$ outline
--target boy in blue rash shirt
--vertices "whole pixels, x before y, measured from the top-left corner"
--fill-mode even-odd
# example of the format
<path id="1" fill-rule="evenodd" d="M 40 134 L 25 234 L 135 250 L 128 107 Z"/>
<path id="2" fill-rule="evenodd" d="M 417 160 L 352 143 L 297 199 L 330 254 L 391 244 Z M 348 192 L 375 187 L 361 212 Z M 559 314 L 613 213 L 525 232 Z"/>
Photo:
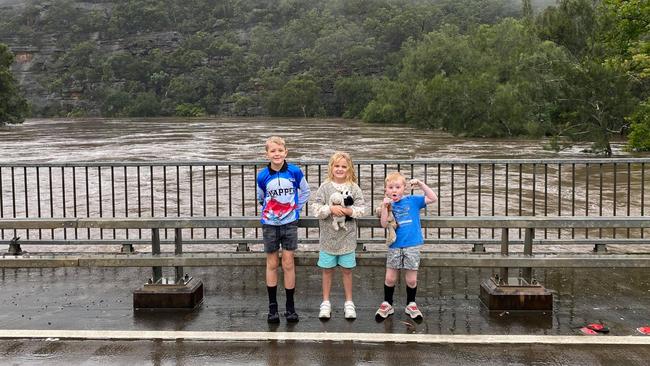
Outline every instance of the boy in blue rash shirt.
<path id="1" fill-rule="evenodd" d="M 385 197 L 383 201 L 380 222 L 382 227 L 387 227 L 388 223 L 389 209 L 393 214 L 397 225 L 395 242 L 388 248 L 384 289 L 384 300 L 377 311 L 375 317 L 377 321 L 381 321 L 394 313 L 393 305 L 393 296 L 395 284 L 400 270 L 405 270 L 407 299 L 405 311 L 412 319 L 422 319 L 422 314 L 415 302 L 417 287 L 417 275 L 420 259 L 420 248 L 423 243 L 419 212 L 426 205 L 437 201 L 437 195 L 423 182 L 416 179 L 410 179 L 410 187 L 419 187 L 425 195 L 414 195 L 404 196 L 406 181 L 405 177 L 398 171 L 387 175 L 385 182 Z"/>
<path id="2" fill-rule="evenodd" d="M 297 248 L 297 221 L 302 207 L 309 200 L 310 190 L 302 171 L 297 166 L 289 164 L 285 160 L 288 152 L 284 139 L 277 136 L 272 136 L 265 143 L 266 156 L 270 159 L 270 164 L 257 175 L 257 200 L 262 207 L 261 218 L 263 233 L 264 248 L 266 255 L 266 281 L 269 300 L 269 312 L 267 318 L 268 323 L 279 323 L 279 319 L 277 299 L 277 290 L 279 258 L 279 248 L 283 248 L 282 265 L 286 295 L 286 309 L 285 316 L 288 322 L 298 322 L 299 318 L 294 305 L 295 277 L 294 252 Z"/>

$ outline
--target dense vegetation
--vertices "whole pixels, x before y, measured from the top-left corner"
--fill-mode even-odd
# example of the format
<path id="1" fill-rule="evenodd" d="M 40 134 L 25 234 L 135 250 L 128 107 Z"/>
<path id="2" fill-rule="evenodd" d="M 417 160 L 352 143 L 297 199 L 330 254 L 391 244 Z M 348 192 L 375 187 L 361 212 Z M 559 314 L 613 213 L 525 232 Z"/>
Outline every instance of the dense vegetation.
<path id="1" fill-rule="evenodd" d="M 18 85 L 13 76 L 10 70 L 10 66 L 14 60 L 14 55 L 8 49 L 6 45 L 0 43 L 0 125 L 20 123 L 24 121 L 24 118 L 28 111 L 28 106 L 27 102 L 21 95 L 18 89 Z"/>
<path id="2" fill-rule="evenodd" d="M 341 116 L 375 122 L 401 122 L 468 136 L 551 136 L 556 148 L 566 140 L 593 140 L 595 150 L 610 153 L 609 140 L 613 134 L 629 134 L 634 149 L 650 149 L 650 86 L 649 31 L 650 6 L 648 0 L 560 0 L 554 7 L 542 7 L 550 1 L 480 0 L 212 0 L 141 0 L 91 1 L 82 6 L 71 0 L 36 0 L 23 8 L 0 10 L 0 39 L 11 37 L 18 42 L 38 47 L 50 38 L 60 50 L 47 66 L 42 82 L 53 95 L 81 94 L 81 101 L 51 105 L 35 112 L 47 115 L 153 116 L 158 115 L 198 116 L 208 114 L 295 116 Z"/>

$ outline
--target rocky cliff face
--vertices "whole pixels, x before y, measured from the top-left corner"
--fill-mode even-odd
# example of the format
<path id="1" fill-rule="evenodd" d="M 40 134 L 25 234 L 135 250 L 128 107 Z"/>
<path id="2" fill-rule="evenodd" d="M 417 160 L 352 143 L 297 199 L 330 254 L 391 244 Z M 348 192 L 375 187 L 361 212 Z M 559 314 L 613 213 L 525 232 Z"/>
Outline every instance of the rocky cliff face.
<path id="1" fill-rule="evenodd" d="M 75 86 L 64 88 L 60 90 L 50 90 L 51 75 L 58 59 L 70 48 L 70 44 L 63 41 L 54 33 L 50 34 L 39 32 L 37 37 L 28 36 L 18 30 L 14 32 L 6 30 L 0 33 L 0 42 L 7 44 L 16 57 L 15 62 L 12 66 L 12 71 L 20 85 L 22 90 L 32 107 L 32 112 L 36 115 L 55 115 L 65 111 L 84 109 L 92 115 L 99 115 L 99 108 L 90 104 L 83 96 L 87 89 L 92 89 L 93 85 Z M 123 50 L 137 56 L 148 53 L 153 49 L 158 49 L 164 52 L 170 52 L 177 48 L 182 39 L 182 35 L 178 32 L 169 31 L 140 34 L 123 38 L 109 39 L 105 37 L 100 37 L 99 32 L 84 35 L 87 41 L 93 43 L 99 51 L 108 53 Z M 68 2 L 76 8 L 84 11 L 105 12 L 110 12 L 112 5 L 112 1 L 100 0 L 87 0 L 83 1 Z M 0 0 L 0 15 L 16 16 L 23 13 L 29 4 L 23 0 Z M 38 11 L 37 17 L 42 19 L 44 14 L 54 5 L 47 1 L 43 1 L 34 6 Z M 35 23 L 41 19 L 34 19 Z M 95 65 L 98 69 L 101 65 Z"/>

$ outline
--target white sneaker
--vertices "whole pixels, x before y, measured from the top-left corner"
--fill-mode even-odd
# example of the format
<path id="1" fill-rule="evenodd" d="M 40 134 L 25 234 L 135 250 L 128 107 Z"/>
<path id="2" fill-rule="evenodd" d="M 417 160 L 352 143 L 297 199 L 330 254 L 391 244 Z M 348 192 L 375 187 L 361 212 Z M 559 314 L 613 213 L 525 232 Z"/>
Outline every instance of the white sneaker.
<path id="1" fill-rule="evenodd" d="M 331 316 L 331 305 L 330 301 L 323 301 L 320 306 L 319 319 L 329 319 Z"/>
<path id="2" fill-rule="evenodd" d="M 378 321 L 381 321 L 394 313 L 394 308 L 387 302 L 385 301 L 381 303 L 381 304 L 375 315 L 375 319 Z"/>
<path id="3" fill-rule="evenodd" d="M 354 303 L 351 301 L 346 301 L 344 305 L 344 315 L 345 319 L 356 319 L 356 311 Z"/>
<path id="4" fill-rule="evenodd" d="M 411 302 L 406 306 L 405 311 L 405 313 L 409 315 L 412 319 L 422 319 L 422 314 L 417 305 L 415 302 Z"/>

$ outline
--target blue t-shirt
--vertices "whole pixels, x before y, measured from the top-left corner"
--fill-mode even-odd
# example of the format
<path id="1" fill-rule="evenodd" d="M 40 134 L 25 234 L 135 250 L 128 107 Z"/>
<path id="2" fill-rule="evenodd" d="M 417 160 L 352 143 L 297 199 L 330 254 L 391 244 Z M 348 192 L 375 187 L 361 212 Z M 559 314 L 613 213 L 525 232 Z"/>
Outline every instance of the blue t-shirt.
<path id="1" fill-rule="evenodd" d="M 426 206 L 425 197 L 421 195 L 412 195 L 404 197 L 398 201 L 391 203 L 393 214 L 398 225 L 396 231 L 396 240 L 389 248 L 403 248 L 421 245 L 423 244 L 423 239 L 420 220 L 420 210 Z"/>

